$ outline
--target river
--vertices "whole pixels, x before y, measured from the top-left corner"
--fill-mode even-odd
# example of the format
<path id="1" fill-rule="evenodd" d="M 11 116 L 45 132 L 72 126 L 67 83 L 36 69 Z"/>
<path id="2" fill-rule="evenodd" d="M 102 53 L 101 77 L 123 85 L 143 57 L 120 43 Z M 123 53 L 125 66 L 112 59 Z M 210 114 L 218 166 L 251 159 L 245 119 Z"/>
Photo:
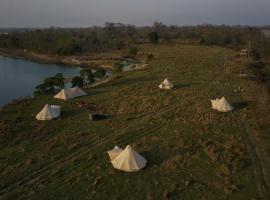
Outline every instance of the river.
<path id="1" fill-rule="evenodd" d="M 58 73 L 63 73 L 64 77 L 68 78 L 79 74 L 80 68 L 76 67 L 68 67 L 60 65 L 54 64 L 41 64 L 32 62 L 27 60 L 17 59 L 6 57 L 0 57 L 0 108 L 6 104 L 12 101 L 12 100 L 32 95 L 34 90 L 36 86 L 42 82 L 46 77 L 52 76 Z"/>

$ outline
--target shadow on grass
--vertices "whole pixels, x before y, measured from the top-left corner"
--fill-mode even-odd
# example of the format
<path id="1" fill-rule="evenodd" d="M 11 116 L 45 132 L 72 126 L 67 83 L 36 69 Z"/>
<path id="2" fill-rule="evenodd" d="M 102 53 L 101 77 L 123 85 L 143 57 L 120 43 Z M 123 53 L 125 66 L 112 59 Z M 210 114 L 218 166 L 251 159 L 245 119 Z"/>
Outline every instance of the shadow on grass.
<path id="1" fill-rule="evenodd" d="M 232 104 L 232 105 L 234 109 L 234 111 L 237 111 L 247 107 L 250 103 L 251 102 L 245 101 L 240 101 L 242 102 L 237 102 Z"/>
<path id="2" fill-rule="evenodd" d="M 81 112 L 86 113 L 86 118 L 87 116 L 87 110 L 85 109 L 77 109 L 79 110 L 74 110 L 70 111 L 72 110 L 67 110 L 61 111 L 60 119 L 62 120 L 65 119 L 76 118 L 76 116 L 80 115 L 83 113 Z"/>
<path id="3" fill-rule="evenodd" d="M 90 91 L 88 91 L 88 96 L 98 95 L 103 93 L 106 92 L 105 90 L 98 88 L 95 89 Z"/>
<path id="4" fill-rule="evenodd" d="M 155 79 L 155 77 L 141 77 L 139 78 L 127 78 L 123 79 L 123 78 L 118 79 L 111 82 L 109 82 L 111 83 L 105 86 L 107 87 L 112 87 L 124 85 L 130 85 L 134 84 L 139 83 L 150 81 L 156 80 Z"/>
<path id="5" fill-rule="evenodd" d="M 174 87 L 176 89 L 187 88 L 192 86 L 194 84 L 175 84 Z"/>

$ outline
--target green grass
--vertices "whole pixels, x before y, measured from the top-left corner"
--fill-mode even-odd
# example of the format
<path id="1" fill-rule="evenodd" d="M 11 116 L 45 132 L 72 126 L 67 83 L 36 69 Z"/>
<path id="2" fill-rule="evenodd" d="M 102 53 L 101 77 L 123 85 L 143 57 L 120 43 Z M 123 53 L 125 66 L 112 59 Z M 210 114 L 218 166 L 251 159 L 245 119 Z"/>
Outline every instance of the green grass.
<path id="1" fill-rule="evenodd" d="M 259 86 L 249 79 L 241 79 L 232 73 L 232 69 L 242 67 L 243 63 L 228 61 L 224 67 L 225 59 L 234 56 L 236 52 L 224 48 L 181 45 L 141 45 L 139 51 L 152 52 L 155 56 L 146 70 L 121 73 L 121 77 L 103 85 L 87 90 L 88 96 L 68 101 L 53 99 L 50 95 L 28 100 L 24 100 L 5 107 L 0 113 L 0 173 L 0 197 L 7 199 L 148 199 L 250 199 L 268 198 L 257 155 L 251 145 L 252 140 L 250 133 L 263 115 L 256 117 L 251 114 L 258 111 L 257 105 L 260 99 L 254 97 L 254 89 Z M 123 147 L 130 144 L 149 161 L 145 169 L 136 173 L 126 173 L 113 169 L 106 152 L 116 145 Z M 42 122 L 35 120 L 35 115 L 46 103 L 62 105 L 61 120 Z M 210 99 L 224 96 L 231 102 L 246 105 L 230 113 L 217 113 L 211 109 Z M 88 113 L 85 108 L 78 108 L 74 103 L 79 101 L 83 101 L 95 106 L 97 110 L 110 116 L 107 120 L 93 122 L 88 120 Z M 170 91 L 161 91 L 157 86 L 167 76 L 177 87 Z M 232 92 L 238 85 L 246 89 L 242 94 Z M 266 121 L 260 121 L 265 130 L 270 128 Z M 267 112 L 262 107 L 261 113 Z M 259 133 L 263 134 L 263 130 L 259 129 Z"/>

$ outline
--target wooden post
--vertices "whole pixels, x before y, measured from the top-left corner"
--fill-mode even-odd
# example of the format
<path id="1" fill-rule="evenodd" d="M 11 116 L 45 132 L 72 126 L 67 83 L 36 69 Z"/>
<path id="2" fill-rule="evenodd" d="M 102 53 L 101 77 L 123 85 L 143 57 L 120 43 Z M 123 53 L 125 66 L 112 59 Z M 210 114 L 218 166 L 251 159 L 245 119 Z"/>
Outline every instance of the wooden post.
<path id="1" fill-rule="evenodd" d="M 248 45 L 248 58 L 252 57 L 251 56 L 251 40 L 249 40 Z"/>

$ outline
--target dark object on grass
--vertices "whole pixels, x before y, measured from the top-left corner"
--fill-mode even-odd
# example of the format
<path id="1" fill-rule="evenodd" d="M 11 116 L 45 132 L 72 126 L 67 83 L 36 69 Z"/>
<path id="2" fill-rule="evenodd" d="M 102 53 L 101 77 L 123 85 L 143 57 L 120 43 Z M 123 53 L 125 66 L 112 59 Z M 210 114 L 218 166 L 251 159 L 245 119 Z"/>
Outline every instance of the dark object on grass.
<path id="1" fill-rule="evenodd" d="M 99 120 L 106 119 L 106 116 L 105 115 L 97 114 L 89 114 L 89 119 L 93 121 L 95 121 Z"/>

